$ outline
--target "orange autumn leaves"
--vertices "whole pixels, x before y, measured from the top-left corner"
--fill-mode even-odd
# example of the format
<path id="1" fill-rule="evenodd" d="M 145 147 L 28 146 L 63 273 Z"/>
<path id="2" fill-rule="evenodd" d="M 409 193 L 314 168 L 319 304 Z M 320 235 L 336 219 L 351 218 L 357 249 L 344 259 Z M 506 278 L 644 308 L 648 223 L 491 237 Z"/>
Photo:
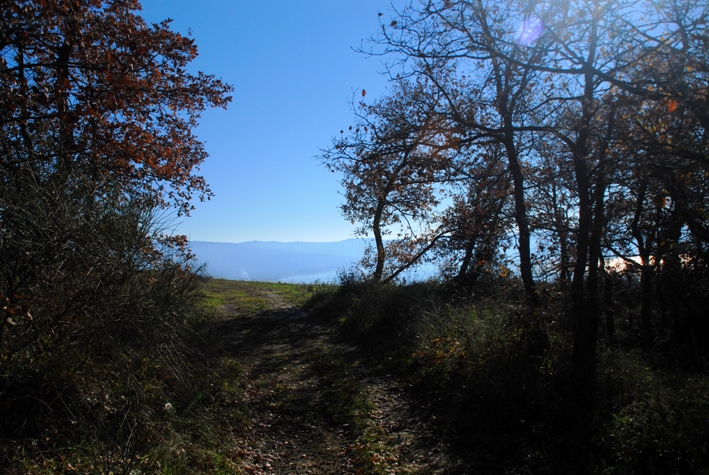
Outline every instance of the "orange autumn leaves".
<path id="1" fill-rule="evenodd" d="M 162 205 L 175 205 L 183 212 L 189 212 L 191 196 L 209 197 L 211 193 L 204 179 L 194 172 L 207 155 L 202 144 L 192 133 L 203 110 L 208 107 L 226 107 L 232 87 L 213 76 L 201 73 L 189 74 L 185 67 L 198 55 L 194 41 L 170 30 L 168 22 L 149 25 L 137 13 L 140 4 L 132 0 L 56 2 L 21 2 L 14 0 L 2 12 L 5 46 L 0 62 L 0 122 L 22 160 L 54 168 L 60 162 L 73 162 L 80 172 L 103 177 L 110 176 L 128 192 L 151 197 Z M 58 146 L 46 150 L 37 145 L 48 137 Z"/>
<path id="2" fill-rule="evenodd" d="M 466 356 L 465 345 L 457 338 L 453 336 L 437 336 L 431 340 L 428 344 L 424 345 L 420 350 L 412 354 L 413 358 L 435 364 L 440 364 L 444 362 L 449 362 L 465 358 Z"/>

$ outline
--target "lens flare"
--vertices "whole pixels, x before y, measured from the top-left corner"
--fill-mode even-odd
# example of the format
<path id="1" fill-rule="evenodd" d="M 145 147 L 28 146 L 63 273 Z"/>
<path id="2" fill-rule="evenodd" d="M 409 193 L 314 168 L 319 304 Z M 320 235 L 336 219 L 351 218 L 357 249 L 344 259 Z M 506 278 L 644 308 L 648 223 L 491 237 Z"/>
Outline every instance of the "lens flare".
<path id="1" fill-rule="evenodd" d="M 536 17 L 530 17 L 525 19 L 524 19 L 520 27 L 516 41 L 519 46 L 530 46 L 539 39 L 544 29 L 542 21 Z"/>

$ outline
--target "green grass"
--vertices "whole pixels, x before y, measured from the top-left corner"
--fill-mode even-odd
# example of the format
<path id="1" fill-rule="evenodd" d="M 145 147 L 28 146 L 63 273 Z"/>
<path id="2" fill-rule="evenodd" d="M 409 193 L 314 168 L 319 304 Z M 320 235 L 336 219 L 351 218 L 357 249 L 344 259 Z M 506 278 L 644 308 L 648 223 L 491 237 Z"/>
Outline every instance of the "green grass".
<path id="1" fill-rule="evenodd" d="M 44 368 L 42 372 L 50 377 L 24 373 L 1 375 L 9 381 L 19 381 L 14 385 L 0 387 L 4 397 L 13 404 L 18 430 L 25 430 L 24 418 L 38 425 L 37 434 L 14 440 L 0 440 L 0 459 L 8 464 L 3 473 L 16 474 L 91 473 L 220 474 L 240 474 L 241 461 L 234 451 L 236 435 L 248 428 L 250 420 L 242 398 L 246 384 L 243 366 L 222 347 L 219 336 L 213 334 L 213 324 L 229 313 L 257 313 L 277 304 L 299 305 L 307 301 L 315 290 L 314 286 L 230 281 L 217 279 L 206 279 L 199 283 L 195 293 L 195 308 L 185 310 L 185 327 L 179 329 L 181 337 L 162 342 L 159 338 L 142 352 L 128 348 L 97 353 L 81 347 L 74 348 L 70 360 L 64 359 Z M 30 403 L 36 399 L 22 398 L 26 393 L 47 399 L 52 406 Z M 289 405 L 288 395 L 286 391 L 278 404 Z"/>
<path id="2" fill-rule="evenodd" d="M 271 294 L 292 305 L 299 306 L 305 305 L 317 291 L 321 290 L 325 286 L 318 284 L 292 284 L 227 280 L 208 278 L 200 285 L 200 294 L 203 300 L 203 305 L 208 308 L 217 308 L 223 306 L 228 306 L 233 309 L 251 313 L 261 311 L 270 307 Z"/>

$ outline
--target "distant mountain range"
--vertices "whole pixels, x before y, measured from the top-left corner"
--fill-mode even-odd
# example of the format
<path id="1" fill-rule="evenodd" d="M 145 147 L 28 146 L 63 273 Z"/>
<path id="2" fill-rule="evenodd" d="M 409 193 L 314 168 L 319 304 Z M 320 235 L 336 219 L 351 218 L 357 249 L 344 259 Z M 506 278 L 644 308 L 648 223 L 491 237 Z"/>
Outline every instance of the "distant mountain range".
<path id="1" fill-rule="evenodd" d="M 335 278 L 338 270 L 354 267 L 361 258 L 368 240 L 358 239 L 349 239 L 337 242 L 270 242 L 254 241 L 238 243 L 228 243 L 197 241 L 190 241 L 190 247 L 200 263 L 204 263 L 208 274 L 215 277 L 239 280 L 298 282 L 331 281 Z"/>

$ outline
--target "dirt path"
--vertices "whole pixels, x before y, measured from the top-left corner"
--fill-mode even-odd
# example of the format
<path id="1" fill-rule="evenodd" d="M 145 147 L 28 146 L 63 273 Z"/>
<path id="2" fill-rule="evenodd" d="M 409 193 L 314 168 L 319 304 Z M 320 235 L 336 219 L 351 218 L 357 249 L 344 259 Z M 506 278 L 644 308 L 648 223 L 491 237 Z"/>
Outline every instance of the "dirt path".
<path id="1" fill-rule="evenodd" d="M 252 425 L 238 437 L 237 453 L 244 463 L 242 472 L 257 474 L 432 474 L 465 473 L 459 463 L 448 456 L 446 448 L 438 442 L 429 423 L 418 414 L 413 403 L 393 380 L 370 369 L 354 348 L 338 340 L 332 329 L 310 317 L 306 311 L 291 306 L 275 293 L 259 289 L 252 289 L 268 302 L 268 310 L 257 313 L 239 313 L 238 309 L 227 307 L 228 317 L 218 331 L 226 343 L 227 350 L 245 365 L 247 385 L 245 399 Z"/>

